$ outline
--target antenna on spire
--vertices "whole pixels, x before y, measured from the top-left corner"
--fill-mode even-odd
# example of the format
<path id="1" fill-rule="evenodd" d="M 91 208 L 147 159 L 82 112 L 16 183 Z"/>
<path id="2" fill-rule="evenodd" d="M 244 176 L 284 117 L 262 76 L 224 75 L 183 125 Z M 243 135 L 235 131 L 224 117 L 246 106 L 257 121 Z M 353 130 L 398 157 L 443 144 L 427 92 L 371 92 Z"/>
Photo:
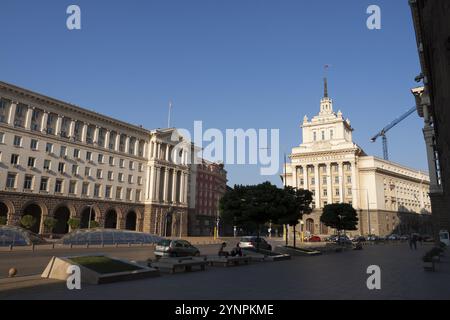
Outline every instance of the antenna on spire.
<path id="1" fill-rule="evenodd" d="M 170 99 L 169 104 L 168 120 L 168 128 L 171 128 L 171 115 L 173 107 L 173 101 L 171 100 Z"/>
<path id="2" fill-rule="evenodd" d="M 328 98 L 328 91 L 327 74 L 328 68 L 330 67 L 327 63 L 324 67 L 324 97 L 327 98 Z"/>

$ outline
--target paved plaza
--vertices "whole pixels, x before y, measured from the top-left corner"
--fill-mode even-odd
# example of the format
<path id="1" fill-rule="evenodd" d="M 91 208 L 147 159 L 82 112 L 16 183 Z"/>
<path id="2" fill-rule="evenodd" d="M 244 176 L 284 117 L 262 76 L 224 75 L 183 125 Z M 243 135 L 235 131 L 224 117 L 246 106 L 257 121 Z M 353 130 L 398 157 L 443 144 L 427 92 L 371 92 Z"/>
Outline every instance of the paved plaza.
<path id="1" fill-rule="evenodd" d="M 246 300 L 250 299 L 267 300 L 294 299 L 450 299 L 450 260 L 446 258 L 439 264 L 437 272 L 424 272 L 421 257 L 431 246 L 425 245 L 412 252 L 406 244 L 366 246 L 363 251 L 350 251 L 311 257 L 296 257 L 289 261 L 256 263 L 246 266 L 225 268 L 209 267 L 206 272 L 195 272 L 184 274 L 166 275 L 156 278 L 96 286 L 83 285 L 80 291 L 68 291 L 64 283 L 60 283 L 17 291 L 0 292 L 0 299 L 173 299 L 177 300 L 194 299 Z M 366 270 L 369 265 L 378 265 L 381 269 L 381 290 L 368 291 L 366 284 L 368 276 Z"/>

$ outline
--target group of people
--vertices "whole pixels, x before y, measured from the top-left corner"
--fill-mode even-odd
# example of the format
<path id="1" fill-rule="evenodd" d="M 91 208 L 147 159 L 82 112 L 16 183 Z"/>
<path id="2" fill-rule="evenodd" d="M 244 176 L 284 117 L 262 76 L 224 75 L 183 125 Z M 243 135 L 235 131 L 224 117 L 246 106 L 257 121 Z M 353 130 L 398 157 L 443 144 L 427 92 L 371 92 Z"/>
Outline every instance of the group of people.
<path id="1" fill-rule="evenodd" d="M 218 255 L 222 257 L 226 257 L 233 256 L 231 257 L 239 256 L 243 256 L 242 250 L 241 249 L 239 243 L 237 243 L 236 247 L 231 250 L 233 251 L 229 252 L 224 250 L 226 246 L 226 245 L 225 241 L 221 246 L 219 250 Z"/>

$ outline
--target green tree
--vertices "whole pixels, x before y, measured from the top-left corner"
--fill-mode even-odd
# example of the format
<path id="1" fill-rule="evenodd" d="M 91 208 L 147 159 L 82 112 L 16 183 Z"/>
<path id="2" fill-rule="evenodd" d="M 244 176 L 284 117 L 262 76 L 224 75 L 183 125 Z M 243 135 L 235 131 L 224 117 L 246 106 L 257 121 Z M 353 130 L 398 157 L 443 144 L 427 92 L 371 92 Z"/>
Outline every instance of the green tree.
<path id="1" fill-rule="evenodd" d="M 278 216 L 275 220 L 277 223 L 291 226 L 293 229 L 293 244 L 296 248 L 296 226 L 298 225 L 304 214 L 308 214 L 312 212 L 311 205 L 313 199 L 312 194 L 309 190 L 300 189 L 296 189 L 288 185 L 283 191 L 282 189 L 283 195 L 281 203 L 285 210 L 280 210 Z M 288 238 L 286 235 L 286 247 L 288 244 Z"/>
<path id="2" fill-rule="evenodd" d="M 100 225 L 97 221 L 93 220 L 91 221 L 90 222 L 90 227 L 91 229 L 98 228 Z"/>
<path id="3" fill-rule="evenodd" d="M 75 230 L 79 229 L 80 225 L 80 223 L 81 223 L 79 218 L 70 218 L 67 223 L 68 225 L 71 229 L 71 230 Z"/>
<path id="4" fill-rule="evenodd" d="M 53 234 L 53 230 L 56 225 L 58 221 L 58 220 L 52 217 L 48 217 L 44 219 L 44 225 L 51 234 L 50 236 L 51 238 L 53 237 L 52 232 Z"/>
<path id="5" fill-rule="evenodd" d="M 6 225 L 7 223 L 7 217 L 5 216 L 0 216 L 0 225 Z"/>
<path id="6" fill-rule="evenodd" d="M 358 219 L 356 210 L 349 204 L 343 203 L 338 204 L 330 204 L 325 206 L 322 214 L 320 219 L 322 223 L 329 227 L 336 229 L 339 235 L 340 231 L 353 230 L 357 230 Z"/>
<path id="7" fill-rule="evenodd" d="M 279 188 L 269 182 L 267 182 L 257 185 L 244 186 L 240 185 L 229 191 L 222 197 L 219 207 L 222 220 L 244 229 L 248 231 L 257 232 L 258 238 L 260 237 L 261 227 L 273 220 L 277 220 L 280 215 L 280 211 L 286 210 L 281 204 L 283 195 Z"/>
<path id="8" fill-rule="evenodd" d="M 26 215 L 21 218 L 20 222 L 23 227 L 27 229 L 31 229 L 36 223 L 37 222 L 36 218 L 30 215 Z"/>

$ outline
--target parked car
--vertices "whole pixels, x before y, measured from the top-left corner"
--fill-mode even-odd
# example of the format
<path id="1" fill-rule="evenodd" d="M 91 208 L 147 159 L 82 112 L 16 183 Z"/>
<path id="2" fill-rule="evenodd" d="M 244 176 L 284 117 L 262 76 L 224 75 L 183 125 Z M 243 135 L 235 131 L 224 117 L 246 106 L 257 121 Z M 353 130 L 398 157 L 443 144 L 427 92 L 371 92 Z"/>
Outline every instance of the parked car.
<path id="1" fill-rule="evenodd" d="M 327 242 L 336 242 L 337 238 L 338 238 L 337 235 L 333 235 L 331 236 L 330 236 L 327 238 L 326 239 Z"/>
<path id="2" fill-rule="evenodd" d="M 392 234 L 390 235 L 389 235 L 387 239 L 393 241 L 400 240 L 400 236 L 396 234 Z"/>
<path id="3" fill-rule="evenodd" d="M 409 236 L 405 235 L 401 235 L 403 236 L 400 236 L 400 240 L 403 240 L 404 241 L 409 239 Z"/>
<path id="4" fill-rule="evenodd" d="M 183 240 L 176 240 L 164 239 L 157 243 L 154 254 L 155 254 L 156 258 L 167 257 L 177 257 L 196 256 L 200 256 L 200 250 L 187 241 Z"/>
<path id="5" fill-rule="evenodd" d="M 320 237 L 318 236 L 314 236 L 316 235 L 309 237 L 308 242 L 320 242 L 322 241 Z"/>
<path id="6" fill-rule="evenodd" d="M 366 240 L 367 239 L 363 236 L 357 236 L 353 238 L 352 241 L 355 242 L 365 242 Z"/>
<path id="7" fill-rule="evenodd" d="M 240 238 L 239 247 L 243 249 L 248 248 L 257 248 L 271 251 L 272 247 L 264 238 L 255 236 L 248 236 Z M 259 240 L 259 247 L 258 244 L 258 238 Z"/>
<path id="8" fill-rule="evenodd" d="M 339 235 L 341 236 L 336 236 L 334 243 L 335 242 L 339 244 L 351 244 L 352 242 L 348 236 L 344 235 Z"/>
<path id="9" fill-rule="evenodd" d="M 428 235 L 424 235 L 422 238 L 423 243 L 424 242 L 428 242 L 426 243 L 430 242 L 434 242 L 435 241 L 433 237 Z"/>

